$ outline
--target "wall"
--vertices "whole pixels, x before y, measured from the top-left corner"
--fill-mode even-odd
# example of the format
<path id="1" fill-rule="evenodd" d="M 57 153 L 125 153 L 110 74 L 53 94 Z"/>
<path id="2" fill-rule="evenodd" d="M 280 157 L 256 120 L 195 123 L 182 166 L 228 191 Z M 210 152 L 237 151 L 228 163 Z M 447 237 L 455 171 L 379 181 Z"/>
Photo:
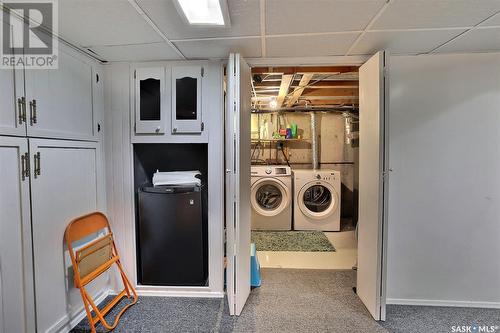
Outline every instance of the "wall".
<path id="1" fill-rule="evenodd" d="M 319 154 L 320 168 L 325 169 L 334 169 L 341 172 L 342 189 L 341 198 L 341 211 L 342 217 L 349 218 L 357 218 L 357 174 L 358 148 L 345 144 L 345 138 L 344 117 L 338 113 L 325 113 L 317 112 L 317 131 L 320 137 L 319 144 L 320 149 Z M 285 146 L 289 161 L 292 167 L 298 169 L 307 169 L 312 168 L 312 153 L 310 140 L 311 136 L 311 125 L 309 113 L 287 113 L 282 115 L 281 124 L 290 124 L 295 123 L 298 127 L 298 132 L 301 137 L 309 140 L 304 142 L 286 142 Z M 272 150 L 269 149 L 270 143 L 265 143 L 263 149 L 254 153 L 254 159 L 260 159 L 262 162 L 276 159 L 276 144 L 272 142 Z M 260 115 L 252 114 L 252 138 L 258 137 L 259 122 L 257 118 L 260 117 L 260 123 L 263 124 L 265 119 L 270 122 L 273 116 L 272 123 L 277 126 L 276 114 L 268 114 Z M 279 163 L 285 164 L 283 154 L 280 152 L 277 157 Z"/>
<path id="2" fill-rule="evenodd" d="M 132 143 L 170 143 L 174 142 L 201 143 L 208 143 L 208 186 L 209 206 L 208 210 L 209 274 L 209 287 L 162 287 L 138 286 L 137 290 L 140 295 L 157 296 L 222 297 L 224 285 L 223 250 L 223 232 L 224 192 L 223 175 L 224 166 L 223 131 L 220 125 L 223 121 L 222 69 L 220 62 L 195 61 L 193 62 L 155 62 L 133 63 L 112 63 L 106 67 L 105 84 L 105 111 L 104 128 L 106 157 L 106 179 L 108 212 L 124 267 L 132 283 L 136 283 L 135 226 L 133 153 Z M 203 120 L 205 124 L 204 135 L 185 135 L 174 137 L 170 135 L 136 136 L 133 131 L 134 113 L 134 104 L 133 68 L 142 67 L 169 66 L 174 64 L 178 65 L 193 64 L 203 64 L 205 71 L 202 88 L 203 94 Z"/>
<path id="3" fill-rule="evenodd" d="M 390 65 L 390 165 L 392 169 L 389 188 L 387 293 L 388 303 L 500 307 L 500 59 L 500 54 L 470 54 L 466 55 L 443 55 L 392 57 Z"/>

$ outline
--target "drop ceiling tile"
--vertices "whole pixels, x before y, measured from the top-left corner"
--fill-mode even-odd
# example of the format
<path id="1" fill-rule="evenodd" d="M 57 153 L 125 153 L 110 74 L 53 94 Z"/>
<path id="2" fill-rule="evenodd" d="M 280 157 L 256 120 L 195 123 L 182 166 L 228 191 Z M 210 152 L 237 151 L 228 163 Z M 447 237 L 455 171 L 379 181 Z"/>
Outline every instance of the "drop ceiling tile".
<path id="1" fill-rule="evenodd" d="M 498 13 L 487 20 L 480 24 L 480 26 L 500 26 L 500 12 Z"/>
<path id="2" fill-rule="evenodd" d="M 391 54 L 415 54 L 426 53 L 439 46 L 465 31 L 464 29 L 452 29 L 448 30 L 437 30 L 415 31 L 389 31 L 367 32 L 350 53 L 354 55 L 359 55 L 372 54 L 383 49 L 389 50 Z"/>
<path id="3" fill-rule="evenodd" d="M 112 45 L 145 43 L 149 43 L 162 41 L 161 37 L 152 29 L 127 1 L 121 0 L 65 0 L 59 2 L 59 34 L 64 37 L 83 46 L 94 45 Z"/>
<path id="4" fill-rule="evenodd" d="M 295 0 L 266 0 L 266 35 L 275 34 L 326 32 L 351 31 L 358 31 L 363 30 L 370 21 L 382 7 L 385 2 L 384 0 L 317 0 L 313 1 Z"/>
<path id="5" fill-rule="evenodd" d="M 472 30 L 466 33 L 440 48 L 435 52 L 442 53 L 454 53 L 477 52 L 500 51 L 500 28 L 482 28 Z"/>
<path id="6" fill-rule="evenodd" d="M 261 43 L 260 38 L 245 38 L 241 39 L 203 39 L 197 40 L 173 42 L 186 57 L 191 59 L 198 58 L 204 59 L 209 58 L 227 58 L 230 52 L 238 52 L 244 57 L 261 57 Z"/>
<path id="7" fill-rule="evenodd" d="M 342 33 L 338 34 L 316 35 L 277 37 L 270 37 L 266 38 L 266 48 L 267 52 L 266 56 L 271 57 L 289 57 L 312 56 L 329 56 L 344 55 L 357 37 L 358 37 L 359 33 Z"/>
<path id="8" fill-rule="evenodd" d="M 230 15 L 231 26 L 227 28 L 221 27 L 209 27 L 191 26 L 181 18 L 172 0 L 138 0 L 136 1 L 168 38 L 173 39 L 180 39 L 237 36 L 260 36 L 260 9 L 258 0 L 228 0 L 228 7 Z"/>
<path id="9" fill-rule="evenodd" d="M 143 61 L 166 60 L 176 60 L 181 59 L 174 50 L 174 49 L 164 42 L 158 43 L 125 45 L 111 46 L 94 46 L 90 48 L 103 59 L 109 61 Z"/>
<path id="10" fill-rule="evenodd" d="M 467 0 L 393 0 L 375 22 L 371 29 L 375 30 L 382 29 L 403 29 L 426 28 L 467 27 L 473 26 L 500 10 L 500 1 L 496 0 L 481 0 L 477 1 Z"/>

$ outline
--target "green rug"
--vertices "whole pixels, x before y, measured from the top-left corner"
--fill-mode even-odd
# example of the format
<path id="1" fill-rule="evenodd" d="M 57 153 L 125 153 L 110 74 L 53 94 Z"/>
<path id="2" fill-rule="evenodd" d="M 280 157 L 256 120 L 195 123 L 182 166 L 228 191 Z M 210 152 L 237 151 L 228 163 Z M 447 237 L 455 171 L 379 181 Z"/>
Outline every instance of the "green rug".
<path id="1" fill-rule="evenodd" d="M 252 231 L 251 241 L 256 244 L 257 251 L 288 251 L 311 252 L 332 252 L 336 250 L 322 231 Z"/>

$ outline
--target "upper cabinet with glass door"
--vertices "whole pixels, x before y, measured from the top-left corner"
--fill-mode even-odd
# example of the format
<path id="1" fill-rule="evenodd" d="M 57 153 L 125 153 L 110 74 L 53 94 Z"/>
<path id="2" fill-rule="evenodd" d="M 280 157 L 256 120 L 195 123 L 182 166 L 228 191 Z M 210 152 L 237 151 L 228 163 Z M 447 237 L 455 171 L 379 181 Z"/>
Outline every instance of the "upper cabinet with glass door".
<path id="1" fill-rule="evenodd" d="M 156 67 L 154 68 L 137 68 L 135 72 L 135 133 L 140 134 L 161 134 L 165 133 L 165 116 L 166 112 L 165 93 L 165 80 L 166 76 L 164 67 Z"/>
<path id="2" fill-rule="evenodd" d="M 204 129 L 202 118 L 202 88 L 203 66 L 176 66 L 172 67 L 172 119 L 171 123 L 172 129 L 172 134 L 192 134 L 201 133 Z"/>

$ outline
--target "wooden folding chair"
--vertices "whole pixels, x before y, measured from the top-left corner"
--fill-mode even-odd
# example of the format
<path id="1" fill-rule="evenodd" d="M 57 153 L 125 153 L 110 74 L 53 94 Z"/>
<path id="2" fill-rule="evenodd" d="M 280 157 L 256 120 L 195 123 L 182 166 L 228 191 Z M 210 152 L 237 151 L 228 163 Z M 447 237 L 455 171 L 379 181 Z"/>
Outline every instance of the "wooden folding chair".
<path id="1" fill-rule="evenodd" d="M 87 316 L 92 332 L 96 332 L 95 325 L 100 321 L 105 328 L 112 331 L 117 325 L 122 314 L 131 306 L 137 302 L 138 297 L 136 291 L 127 278 L 122 267 L 113 237 L 109 223 L 105 215 L 99 212 L 95 212 L 72 220 L 65 230 L 65 239 L 69 250 L 74 272 L 74 279 L 75 287 L 79 289 L 81 294 Z M 87 285 L 113 266 L 114 263 L 117 266 L 123 282 L 124 288 L 116 297 L 100 311 L 86 290 Z M 123 297 L 131 298 L 133 293 L 133 301 L 120 310 L 112 325 L 107 322 L 104 317 Z M 72 243 L 102 231 L 106 233 L 75 251 Z M 91 310 L 93 310 L 96 316 L 92 316 Z"/>

